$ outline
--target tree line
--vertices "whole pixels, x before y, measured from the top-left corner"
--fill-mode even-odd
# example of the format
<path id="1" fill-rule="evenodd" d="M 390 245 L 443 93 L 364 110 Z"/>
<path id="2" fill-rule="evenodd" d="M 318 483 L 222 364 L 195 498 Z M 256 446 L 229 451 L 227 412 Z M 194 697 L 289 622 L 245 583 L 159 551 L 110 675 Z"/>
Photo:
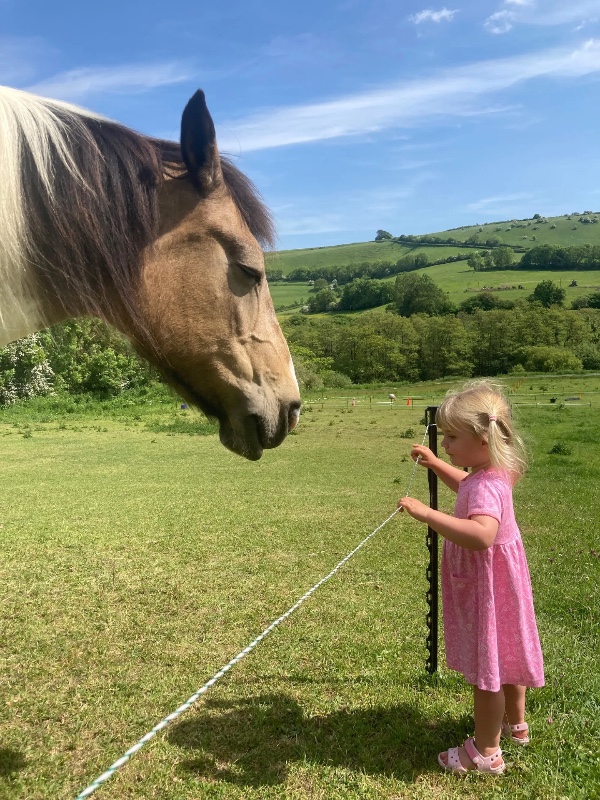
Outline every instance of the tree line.
<path id="1" fill-rule="evenodd" d="M 269 282 L 283 281 L 292 282 L 305 282 L 323 279 L 330 283 L 335 280 L 339 285 L 344 285 L 358 278 L 365 278 L 380 279 L 404 272 L 415 271 L 430 266 L 466 260 L 469 256 L 464 253 L 459 253 L 439 259 L 432 260 L 424 253 L 408 253 L 395 262 L 387 261 L 363 262 L 344 265 L 338 265 L 296 268 L 286 275 L 279 268 L 267 267 L 266 274 Z"/>
<path id="2" fill-rule="evenodd" d="M 543 245 L 532 248 L 525 253 L 517 266 L 518 269 L 529 270 L 600 270 L 600 246 L 587 244 L 579 246 L 559 246 Z"/>
<path id="3" fill-rule="evenodd" d="M 353 383 L 388 382 L 410 382 L 452 376 L 475 377 L 529 371 L 546 372 L 600 369 L 600 310 L 573 311 L 555 307 L 547 308 L 538 303 L 522 303 L 512 309 L 476 310 L 470 314 L 464 313 L 433 316 L 422 314 L 407 317 L 381 310 L 364 315 L 350 317 L 341 315 L 325 318 L 313 318 L 298 314 L 288 319 L 284 326 L 301 382 L 308 388 L 349 386 Z"/>

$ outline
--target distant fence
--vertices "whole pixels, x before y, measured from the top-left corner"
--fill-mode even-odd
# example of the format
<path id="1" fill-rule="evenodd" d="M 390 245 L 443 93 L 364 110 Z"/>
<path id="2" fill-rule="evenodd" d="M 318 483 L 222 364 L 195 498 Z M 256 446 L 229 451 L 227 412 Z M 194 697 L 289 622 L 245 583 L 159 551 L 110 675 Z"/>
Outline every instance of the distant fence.
<path id="1" fill-rule="evenodd" d="M 425 409 L 433 405 L 438 405 L 443 400 L 443 396 L 437 395 L 397 395 L 393 401 L 381 395 L 374 395 L 303 397 L 303 410 L 345 409 L 358 411 L 366 409 L 372 410 L 403 411 L 413 409 Z M 567 395 L 550 393 L 522 394 L 511 393 L 508 397 L 510 402 L 517 406 L 532 406 L 543 407 L 563 405 L 569 407 L 575 407 L 579 406 L 587 408 L 600 405 L 600 392 L 593 391 Z"/>

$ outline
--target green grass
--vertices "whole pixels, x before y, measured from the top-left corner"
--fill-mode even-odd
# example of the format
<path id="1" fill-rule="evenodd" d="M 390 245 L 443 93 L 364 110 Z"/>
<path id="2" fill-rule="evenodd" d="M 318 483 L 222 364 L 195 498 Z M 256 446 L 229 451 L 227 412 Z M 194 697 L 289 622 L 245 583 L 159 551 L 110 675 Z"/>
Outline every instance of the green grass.
<path id="1" fill-rule="evenodd" d="M 285 283 L 269 283 L 269 287 L 273 302 L 276 310 L 293 306 L 300 306 L 305 304 L 311 296 L 311 291 L 312 287 L 306 282 L 300 283 Z"/>
<path id="2" fill-rule="evenodd" d="M 523 271 L 513 270 L 476 273 L 468 267 L 465 261 L 427 267 L 419 272 L 430 276 L 458 304 L 470 294 L 488 286 L 496 288 L 503 299 L 514 300 L 528 296 L 539 282 L 551 279 L 567 291 L 565 302 L 568 307 L 575 298 L 600 290 L 600 271 Z M 369 242 L 267 253 L 266 260 L 269 267 L 282 269 L 284 275 L 299 267 L 311 268 L 383 261 L 394 262 L 411 253 L 424 253 L 431 261 L 469 251 L 463 246 L 418 246 L 385 241 L 380 243 Z M 578 222 L 579 216 L 564 215 L 548 218 L 548 224 L 539 224 L 532 220 L 519 221 L 525 228 L 517 227 L 507 231 L 508 224 L 495 222 L 439 232 L 433 235 L 465 240 L 476 233 L 484 241 L 491 236 L 500 237 L 503 243 L 528 248 L 545 244 L 568 246 L 600 243 L 600 224 L 583 224 Z M 270 287 L 276 309 L 280 311 L 291 306 L 299 306 L 308 300 L 310 288 L 306 283 L 274 283 Z M 574 280 L 578 283 L 577 287 L 568 286 Z M 522 285 L 523 289 L 505 288 Z"/>
<path id="3" fill-rule="evenodd" d="M 547 217 L 548 223 L 542 224 L 530 219 L 516 221 L 526 227 L 514 227 L 508 231 L 509 224 L 496 222 L 459 228 L 434 234 L 454 238 L 458 240 L 465 240 L 473 235 L 479 235 L 483 241 L 492 236 L 498 236 L 504 244 L 522 246 L 528 248 L 545 244 L 568 246 L 587 244 L 597 245 L 600 240 L 600 223 L 592 224 L 579 222 L 580 215 L 567 214 L 555 217 Z M 532 240 L 533 235 L 537 237 L 536 241 Z"/>
<path id="4" fill-rule="evenodd" d="M 295 435 L 251 465 L 223 450 L 215 435 L 186 435 L 198 419 L 171 398 L 84 404 L 69 413 L 65 402 L 48 400 L 1 411 L 0 533 L 3 556 L 1 592 L 4 714 L 0 723 L 0 799 L 71 798 L 225 664 L 390 514 L 410 477 L 408 428 L 421 440 L 423 406 L 440 398 L 450 382 L 391 388 L 410 391 L 419 406 L 384 405 L 388 387 L 358 390 L 354 409 L 343 397 L 311 398 Z M 435 678 L 425 676 L 425 531 L 408 518 L 395 518 L 349 563 L 190 710 L 137 755 L 94 796 L 130 800 L 218 798 L 270 799 L 439 798 L 592 798 L 600 796 L 598 634 L 600 568 L 597 499 L 600 429 L 596 393 L 572 408 L 566 400 L 576 389 L 598 393 L 600 378 L 530 376 L 512 386 L 523 399 L 540 403 L 515 409 L 534 456 L 530 472 L 515 493 L 516 506 L 528 554 L 546 663 L 547 686 L 530 694 L 528 711 L 534 742 L 522 751 L 507 745 L 508 774 L 497 780 L 469 776 L 463 782 L 438 770 L 436 752 L 462 740 L 472 729 L 469 688 L 443 667 Z M 418 471 L 412 494 L 427 499 L 425 473 Z M 549 454 L 559 441 L 571 455 Z M 452 497 L 444 490 L 439 505 L 449 509 Z"/>
<path id="5" fill-rule="evenodd" d="M 387 241 L 377 243 L 372 241 L 325 247 L 279 251 L 266 254 L 267 267 L 282 270 L 285 275 L 297 268 L 305 267 L 309 268 L 346 265 L 365 262 L 395 261 L 411 253 L 425 253 L 432 261 L 465 251 L 465 246 L 418 246 Z M 504 244 L 529 248 L 545 244 L 568 246 L 600 243 L 600 224 L 583 224 L 578 222 L 579 216 L 566 215 L 547 218 L 548 224 L 539 224 L 532 220 L 518 220 L 524 227 L 517 227 L 507 230 L 509 224 L 497 222 L 464 227 L 432 234 L 440 237 L 453 238 L 458 242 L 463 241 L 474 235 L 480 236 L 483 242 L 492 236 L 499 237 Z M 532 236 L 537 236 L 537 241 L 532 240 Z M 391 232 L 397 235 L 403 231 Z"/>
<path id="6" fill-rule="evenodd" d="M 600 291 L 600 271 L 536 271 L 516 270 L 476 272 L 469 268 L 466 262 L 455 262 L 450 264 L 437 265 L 425 268 L 418 273 L 428 275 L 440 288 L 449 293 L 451 300 L 458 304 L 485 287 L 501 289 L 494 294 L 503 299 L 512 300 L 523 299 L 532 294 L 537 284 L 545 280 L 551 280 L 566 291 L 565 304 L 568 308 L 575 297 L 589 294 L 594 291 Z M 569 287 L 574 279 L 577 283 L 577 287 Z M 523 288 L 517 289 L 520 284 Z"/>
<path id="7" fill-rule="evenodd" d="M 364 242 L 329 247 L 300 249 L 296 250 L 280 251 L 266 254 L 266 263 L 268 268 L 281 269 L 285 275 L 297 268 L 310 267 L 340 266 L 364 262 L 387 261 L 396 261 L 411 252 L 411 248 L 404 245 L 391 242 Z"/>

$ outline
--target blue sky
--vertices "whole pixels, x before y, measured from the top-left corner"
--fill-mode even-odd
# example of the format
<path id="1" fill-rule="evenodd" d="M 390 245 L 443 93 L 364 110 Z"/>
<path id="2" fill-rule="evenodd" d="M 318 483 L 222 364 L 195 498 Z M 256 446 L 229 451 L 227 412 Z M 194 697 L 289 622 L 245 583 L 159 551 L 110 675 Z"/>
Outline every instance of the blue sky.
<path id="1" fill-rule="evenodd" d="M 151 135 L 177 139 L 182 108 L 198 86 L 205 90 L 221 146 L 252 179 L 275 214 L 281 249 L 371 240 L 379 227 L 396 234 L 417 234 L 488 221 L 600 209 L 599 103 L 600 53 L 600 0 L 459 0 L 447 4 L 393 0 L 303 0 L 302 4 L 275 0 L 182 0 L 171 5 L 153 0 L 109 0 L 90 4 L 76 0 L 0 0 L 0 83 L 80 104 Z"/>

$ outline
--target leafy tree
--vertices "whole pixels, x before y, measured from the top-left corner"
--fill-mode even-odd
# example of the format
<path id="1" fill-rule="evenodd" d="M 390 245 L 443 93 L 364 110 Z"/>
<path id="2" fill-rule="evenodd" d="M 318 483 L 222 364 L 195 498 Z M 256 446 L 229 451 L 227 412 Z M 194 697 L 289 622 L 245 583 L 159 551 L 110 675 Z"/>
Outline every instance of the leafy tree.
<path id="1" fill-rule="evenodd" d="M 528 297 L 529 302 L 537 302 L 548 308 L 554 305 L 563 306 L 566 294 L 566 290 L 562 289 L 551 280 L 546 280 L 538 284 L 535 288 L 533 294 Z"/>
<path id="2" fill-rule="evenodd" d="M 73 393 L 92 392 L 102 395 L 114 395 L 127 388 L 146 385 L 154 374 L 151 367 L 141 361 L 133 351 L 128 341 L 113 329 L 97 320 L 89 319 L 71 320 L 37 335 L 47 354 L 49 363 L 56 376 L 54 380 L 55 388 Z"/>
<path id="3" fill-rule="evenodd" d="M 596 292 L 588 295 L 588 301 L 587 305 L 589 308 L 600 309 L 600 293 Z"/>
<path id="4" fill-rule="evenodd" d="M 458 375 L 467 377 L 471 375 L 473 370 L 472 353 L 472 337 L 460 320 L 452 316 L 443 317 L 415 318 L 413 323 L 418 334 L 420 343 L 421 378 L 425 380 L 433 379 L 447 375 Z"/>
<path id="5" fill-rule="evenodd" d="M 320 313 L 331 310 L 337 305 L 338 299 L 337 294 L 329 288 L 323 288 L 308 300 L 308 306 L 310 313 Z"/>
<path id="6" fill-rule="evenodd" d="M 600 347 L 597 343 L 587 342 L 582 342 L 574 351 L 576 356 L 581 360 L 583 368 L 587 370 L 600 370 Z"/>
<path id="7" fill-rule="evenodd" d="M 388 281 L 373 280 L 368 278 L 361 278 L 353 281 L 345 286 L 343 290 L 339 305 L 339 309 L 352 311 L 376 307 L 392 302 L 394 290 L 393 284 Z"/>
<path id="8" fill-rule="evenodd" d="M 484 262 L 480 252 L 474 252 L 468 257 L 467 262 L 468 266 L 475 271 L 480 271 L 484 269 Z"/>
<path id="9" fill-rule="evenodd" d="M 523 364 L 526 370 L 540 372 L 554 372 L 566 370 L 571 371 L 577 371 L 582 369 L 582 362 L 572 351 L 557 347 L 545 346 L 534 346 L 522 349 Z"/>
<path id="10" fill-rule="evenodd" d="M 317 292 L 323 289 L 324 289 L 328 288 L 329 284 L 327 280 L 324 278 L 319 278 L 314 281 L 314 292 Z"/>
<path id="11" fill-rule="evenodd" d="M 399 315 L 407 317 L 414 314 L 423 313 L 433 315 L 450 313 L 454 308 L 446 293 L 441 290 L 429 276 L 407 273 L 398 276 L 395 283 L 393 303 Z"/>
<path id="12" fill-rule="evenodd" d="M 268 282 L 273 282 L 280 281 L 284 280 L 284 277 L 282 269 L 276 269 L 267 267 L 265 271 Z"/>
<path id="13" fill-rule="evenodd" d="M 459 306 L 459 310 L 470 314 L 474 313 L 477 309 L 489 311 L 495 309 L 509 309 L 514 307 L 514 302 L 503 299 L 496 294 L 486 291 L 481 291 L 464 301 Z"/>
<path id="14" fill-rule="evenodd" d="M 501 247 L 495 248 L 492 253 L 492 258 L 494 266 L 499 269 L 508 269 L 514 264 L 514 255 L 512 250 L 510 247 L 502 246 Z"/>
<path id="15" fill-rule="evenodd" d="M 393 238 L 391 233 L 381 229 L 380 229 L 376 232 L 375 241 L 378 242 L 387 240 L 391 240 Z"/>

